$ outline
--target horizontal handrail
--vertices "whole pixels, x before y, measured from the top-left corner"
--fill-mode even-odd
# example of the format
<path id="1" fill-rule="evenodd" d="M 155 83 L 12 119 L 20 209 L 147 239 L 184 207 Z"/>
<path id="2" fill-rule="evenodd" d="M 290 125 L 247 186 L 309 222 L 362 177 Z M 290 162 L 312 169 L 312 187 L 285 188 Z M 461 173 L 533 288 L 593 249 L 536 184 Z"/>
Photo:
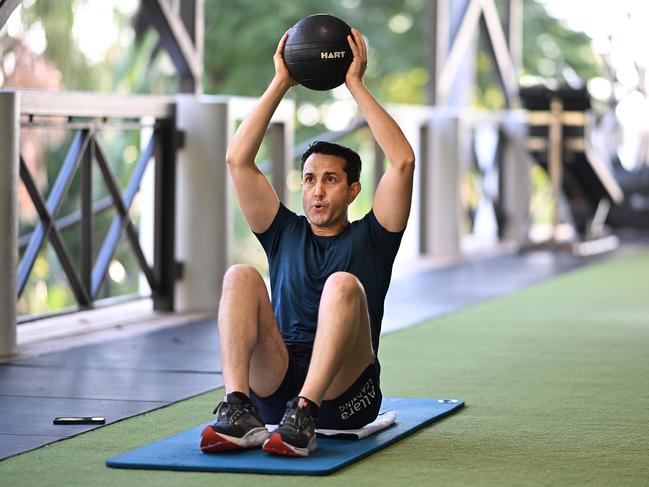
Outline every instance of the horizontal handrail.
<path id="1" fill-rule="evenodd" d="M 175 108 L 175 98 L 170 96 L 101 94 L 89 92 L 56 92 L 36 90 L 0 90 L 0 92 L 15 91 L 20 95 L 20 111 L 22 115 L 45 116 L 80 117 L 113 118 L 139 118 L 143 117 L 168 118 L 173 116 Z"/>

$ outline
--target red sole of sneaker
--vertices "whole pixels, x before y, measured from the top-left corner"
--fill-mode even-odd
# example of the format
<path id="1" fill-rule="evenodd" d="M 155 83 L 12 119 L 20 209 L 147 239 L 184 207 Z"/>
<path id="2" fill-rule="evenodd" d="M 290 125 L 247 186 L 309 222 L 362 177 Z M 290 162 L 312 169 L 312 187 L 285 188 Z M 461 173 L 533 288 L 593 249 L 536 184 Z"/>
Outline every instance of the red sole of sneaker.
<path id="1" fill-rule="evenodd" d="M 211 427 L 206 427 L 202 434 L 200 447 L 203 453 L 209 453 L 225 451 L 240 450 L 246 448 L 227 440 L 214 431 Z"/>
<path id="2" fill-rule="evenodd" d="M 308 455 L 308 453 L 305 455 L 297 452 L 289 446 L 284 443 L 280 434 L 278 433 L 273 433 L 263 445 L 262 449 L 267 452 L 272 454 L 285 456 L 298 457 L 303 457 Z"/>

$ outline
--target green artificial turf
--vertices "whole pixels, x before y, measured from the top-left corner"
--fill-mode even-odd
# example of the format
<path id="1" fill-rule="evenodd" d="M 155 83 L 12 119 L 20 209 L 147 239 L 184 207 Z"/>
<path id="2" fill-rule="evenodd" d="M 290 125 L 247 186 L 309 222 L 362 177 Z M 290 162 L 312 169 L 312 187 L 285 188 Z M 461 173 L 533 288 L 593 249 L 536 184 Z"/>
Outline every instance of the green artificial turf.
<path id="1" fill-rule="evenodd" d="M 311 477 L 108 469 L 103 465 L 107 458 L 184 430 L 211 419 L 211 410 L 222 393 L 221 389 L 0 462 L 0 486 L 56 485 L 65 486 L 260 485 L 298 485 L 343 482 L 347 485 L 625 485 L 649 485 L 649 252 L 644 252 L 573 272 L 505 297 L 498 298 L 384 337 L 380 352 L 383 367 L 382 384 L 385 395 L 458 398 L 466 401 L 466 409 L 328 477 Z"/>

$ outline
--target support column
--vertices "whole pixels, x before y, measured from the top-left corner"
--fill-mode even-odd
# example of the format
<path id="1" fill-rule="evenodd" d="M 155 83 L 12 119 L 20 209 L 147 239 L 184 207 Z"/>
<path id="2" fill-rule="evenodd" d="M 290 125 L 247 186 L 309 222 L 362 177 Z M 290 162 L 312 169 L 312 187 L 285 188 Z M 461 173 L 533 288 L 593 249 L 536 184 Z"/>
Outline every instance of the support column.
<path id="1" fill-rule="evenodd" d="M 17 295 L 16 284 L 18 260 L 17 238 L 18 224 L 17 189 L 18 185 L 19 163 L 20 105 L 18 92 L 2 91 L 0 95 L 0 228 L 3 234 L 0 240 L 0 304 L 0 358 L 15 355 L 17 350 L 16 333 L 16 313 Z"/>
<path id="2" fill-rule="evenodd" d="M 503 122 L 502 129 L 505 139 L 505 144 L 502 161 L 501 186 L 501 207 L 504 218 L 504 227 L 501 233 L 501 240 L 513 242 L 521 246 L 527 244 L 529 237 L 529 215 L 531 184 L 530 180 L 531 162 L 527 149 L 527 123 L 523 116 L 515 114 L 509 114 Z"/>
<path id="3" fill-rule="evenodd" d="M 290 206 L 290 191 L 287 184 L 287 177 L 293 167 L 294 161 L 292 160 L 293 136 L 294 131 L 292 124 L 288 121 L 272 122 L 269 126 L 268 131 L 268 135 L 270 143 L 270 157 L 272 164 L 271 182 L 279 198 L 285 205 Z"/>
<path id="4" fill-rule="evenodd" d="M 437 112 L 431 119 L 425 132 L 426 160 L 422 161 L 426 168 L 422 172 L 421 191 L 422 217 L 426 219 L 422 224 L 422 237 L 421 248 L 426 255 L 441 260 L 453 260 L 460 257 L 460 176 L 461 172 L 460 161 L 466 156 L 463 152 L 463 141 L 462 120 L 457 114 L 447 112 L 443 113 Z"/>
<path id="5" fill-rule="evenodd" d="M 177 154 L 176 191 L 176 260 L 182 263 L 182 277 L 175 282 L 175 309 L 180 312 L 194 310 L 217 310 L 223 278 L 227 263 L 228 222 L 227 181 L 225 154 L 233 126 L 229 116 L 227 100 L 216 97 L 199 97 L 191 95 L 178 95 L 177 100 L 177 128 L 184 132 L 184 145 Z"/>

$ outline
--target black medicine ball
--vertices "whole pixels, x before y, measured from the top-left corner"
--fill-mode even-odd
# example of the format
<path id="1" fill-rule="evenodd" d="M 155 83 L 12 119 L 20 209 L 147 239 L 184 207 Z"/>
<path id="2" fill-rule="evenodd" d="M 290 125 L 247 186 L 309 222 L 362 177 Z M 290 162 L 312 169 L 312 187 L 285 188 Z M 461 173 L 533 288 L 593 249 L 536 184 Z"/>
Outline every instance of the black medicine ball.
<path id="1" fill-rule="evenodd" d="M 346 73 L 353 57 L 347 38 L 351 33 L 351 28 L 343 21 L 334 16 L 323 14 L 315 14 L 307 17 L 296 23 L 290 31 L 284 48 L 283 57 L 286 65 L 290 73 L 296 81 L 308 88 L 321 91 L 332 89 L 344 83 Z"/>

